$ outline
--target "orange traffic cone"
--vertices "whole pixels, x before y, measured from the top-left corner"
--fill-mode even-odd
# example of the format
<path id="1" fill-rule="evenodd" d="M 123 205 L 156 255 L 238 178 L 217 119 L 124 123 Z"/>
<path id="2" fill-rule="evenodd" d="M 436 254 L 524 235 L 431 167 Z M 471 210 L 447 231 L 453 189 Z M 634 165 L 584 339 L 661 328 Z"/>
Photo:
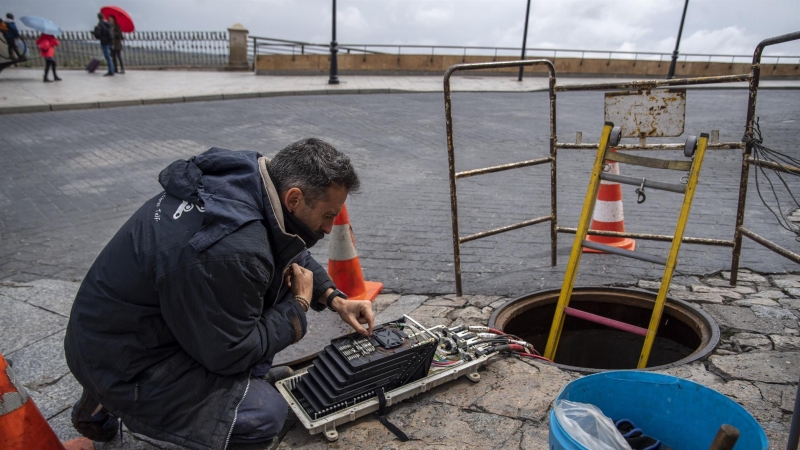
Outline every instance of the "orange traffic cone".
<path id="1" fill-rule="evenodd" d="M 63 450 L 64 448 L 55 434 L 22 385 L 17 381 L 13 371 L 8 365 L 5 359 L 0 354 L 0 395 L 3 399 L 0 403 L 0 448 L 11 450 L 22 450 L 36 448 L 44 450 Z"/>
<path id="2" fill-rule="evenodd" d="M 596 230 L 620 232 L 625 232 L 621 184 L 615 182 L 601 180 L 598 192 L 590 230 Z M 588 235 L 586 240 L 628 250 L 634 250 L 636 246 L 635 240 L 628 238 Z M 618 163 L 613 161 L 606 161 L 610 166 L 610 174 L 619 175 Z M 606 253 L 598 250 L 583 248 L 583 252 L 592 253 Z"/>
<path id="3" fill-rule="evenodd" d="M 374 300 L 381 291 L 384 284 L 378 282 L 364 281 L 360 262 L 356 251 L 354 238 L 347 211 L 345 205 L 334 220 L 329 249 L 329 255 L 328 272 L 336 286 L 352 300 Z"/>
<path id="4" fill-rule="evenodd" d="M 76 439 L 62 444 L 30 397 L 22 384 L 16 380 L 15 374 L 1 353 L 0 356 L 0 448 L 7 450 L 69 450 L 94 449 L 93 442 L 85 438 Z"/>

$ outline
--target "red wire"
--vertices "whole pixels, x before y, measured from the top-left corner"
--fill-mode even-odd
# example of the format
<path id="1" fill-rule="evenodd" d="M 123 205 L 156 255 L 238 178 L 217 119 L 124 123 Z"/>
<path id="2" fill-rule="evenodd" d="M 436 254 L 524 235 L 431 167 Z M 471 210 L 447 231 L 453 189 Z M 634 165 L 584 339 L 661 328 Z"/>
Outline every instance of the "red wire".
<path id="1" fill-rule="evenodd" d="M 509 344 L 509 347 L 510 351 L 515 352 L 525 352 L 526 350 L 526 348 L 521 345 L 517 344 Z"/>
<path id="2" fill-rule="evenodd" d="M 528 353 L 519 352 L 521 353 L 517 353 L 521 356 L 528 357 L 536 359 L 539 359 L 550 362 L 554 362 L 544 357 Z"/>

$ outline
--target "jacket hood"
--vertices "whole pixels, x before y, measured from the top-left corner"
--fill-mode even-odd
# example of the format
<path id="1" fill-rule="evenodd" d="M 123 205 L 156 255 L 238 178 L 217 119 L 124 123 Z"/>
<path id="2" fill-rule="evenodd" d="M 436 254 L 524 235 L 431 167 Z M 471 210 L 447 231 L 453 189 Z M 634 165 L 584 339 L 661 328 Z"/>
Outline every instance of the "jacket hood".
<path id="1" fill-rule="evenodd" d="M 252 221 L 266 219 L 266 213 L 264 209 L 266 192 L 259 173 L 258 164 L 259 153 L 251 151 L 233 151 L 214 147 L 200 155 L 184 160 L 179 160 L 172 163 L 159 173 L 159 182 L 166 193 L 187 202 L 204 208 L 204 217 L 202 226 L 193 236 L 189 242 L 196 251 L 202 252 L 243 225 Z"/>

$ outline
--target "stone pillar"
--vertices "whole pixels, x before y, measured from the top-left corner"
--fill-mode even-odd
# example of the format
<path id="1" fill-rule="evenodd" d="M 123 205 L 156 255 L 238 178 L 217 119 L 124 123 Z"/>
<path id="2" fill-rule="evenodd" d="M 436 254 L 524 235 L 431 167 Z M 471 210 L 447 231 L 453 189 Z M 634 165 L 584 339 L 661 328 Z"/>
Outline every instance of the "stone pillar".
<path id="1" fill-rule="evenodd" d="M 232 27 L 228 28 L 229 38 L 229 62 L 226 70 L 249 70 L 249 66 L 247 58 L 248 45 L 248 35 L 249 31 L 240 24 L 236 23 Z"/>

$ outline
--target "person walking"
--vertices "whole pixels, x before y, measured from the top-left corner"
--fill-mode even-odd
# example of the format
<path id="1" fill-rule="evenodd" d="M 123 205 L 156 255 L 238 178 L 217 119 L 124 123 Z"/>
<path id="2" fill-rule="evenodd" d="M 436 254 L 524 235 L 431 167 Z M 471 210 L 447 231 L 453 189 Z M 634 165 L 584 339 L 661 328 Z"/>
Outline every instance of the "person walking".
<path id="1" fill-rule="evenodd" d="M 98 13 L 97 16 L 99 21 L 94 29 L 93 34 L 100 42 L 102 49 L 102 51 L 108 67 L 108 72 L 103 76 L 113 76 L 115 72 L 115 67 L 111 57 L 111 51 L 113 43 L 113 37 L 110 24 L 108 23 L 102 13 Z"/>
<path id="2" fill-rule="evenodd" d="M 16 44 L 16 39 L 20 37 L 18 29 L 14 20 L 14 15 L 11 13 L 7 13 L 6 18 L 4 22 L 5 26 L 5 30 L 2 32 L 7 43 L 8 51 L 8 56 L 11 60 L 24 58 Z M 16 58 L 13 56 L 16 55 Z"/>
<path id="3" fill-rule="evenodd" d="M 123 47 L 122 42 L 124 38 L 122 31 L 113 14 L 109 16 L 112 33 L 113 43 L 111 52 L 116 74 L 125 74 L 121 53 Z"/>
<path id="4" fill-rule="evenodd" d="M 56 37 L 48 34 L 42 33 L 36 42 L 39 49 L 41 57 L 44 58 L 45 62 L 44 82 L 53 82 L 48 79 L 48 73 L 51 68 L 53 73 L 54 81 L 61 81 L 56 72 L 56 64 L 54 56 L 55 54 L 55 47 L 61 45 Z"/>

